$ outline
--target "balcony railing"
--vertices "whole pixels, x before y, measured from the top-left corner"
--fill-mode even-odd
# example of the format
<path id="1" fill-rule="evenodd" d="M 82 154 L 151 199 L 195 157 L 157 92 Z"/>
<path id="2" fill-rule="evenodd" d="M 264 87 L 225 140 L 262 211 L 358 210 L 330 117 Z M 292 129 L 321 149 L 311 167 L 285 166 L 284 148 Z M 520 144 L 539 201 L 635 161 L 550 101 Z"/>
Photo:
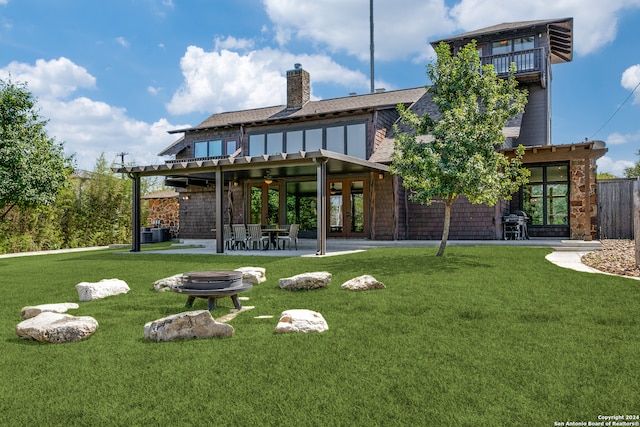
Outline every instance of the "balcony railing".
<path id="1" fill-rule="evenodd" d="M 532 49 L 504 54 L 485 56 L 481 58 L 482 65 L 493 64 L 495 70 L 500 76 L 508 73 L 511 63 L 515 63 L 516 67 L 516 77 L 523 74 L 540 73 L 542 77 L 545 73 L 545 58 L 543 54 L 544 50 L 543 48 Z"/>

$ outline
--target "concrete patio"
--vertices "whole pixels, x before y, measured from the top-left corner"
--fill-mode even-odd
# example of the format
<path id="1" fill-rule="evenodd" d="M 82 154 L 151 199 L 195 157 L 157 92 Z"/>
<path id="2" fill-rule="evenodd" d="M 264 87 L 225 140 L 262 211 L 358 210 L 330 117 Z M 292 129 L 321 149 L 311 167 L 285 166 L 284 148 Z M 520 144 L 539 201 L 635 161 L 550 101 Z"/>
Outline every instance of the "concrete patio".
<path id="1" fill-rule="evenodd" d="M 447 243 L 447 247 L 460 246 L 512 246 L 545 247 L 558 251 L 587 252 L 600 249 L 601 245 L 599 241 L 591 241 L 533 238 L 529 240 L 452 240 Z M 439 247 L 440 240 L 399 240 L 395 241 L 381 240 L 351 239 L 327 239 L 327 245 L 326 256 L 332 256 L 383 247 Z M 235 255 L 252 256 L 316 257 L 317 243 L 316 239 L 298 239 L 298 250 L 293 249 L 277 250 L 225 250 L 224 255 L 235 256 Z M 172 248 L 156 251 L 144 251 L 144 253 L 181 254 L 216 254 L 216 239 L 181 239 L 179 243 L 175 243 Z"/>

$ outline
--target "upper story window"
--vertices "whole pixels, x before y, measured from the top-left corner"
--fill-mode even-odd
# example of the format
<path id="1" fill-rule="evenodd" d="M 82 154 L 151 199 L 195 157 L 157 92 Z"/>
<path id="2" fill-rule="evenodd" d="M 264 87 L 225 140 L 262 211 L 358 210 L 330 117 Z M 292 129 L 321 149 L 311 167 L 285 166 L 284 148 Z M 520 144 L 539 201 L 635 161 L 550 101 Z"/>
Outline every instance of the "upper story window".
<path id="1" fill-rule="evenodd" d="M 517 38 L 498 41 L 492 43 L 492 54 L 496 55 L 527 50 L 533 49 L 535 46 L 535 38 L 532 36 Z"/>
<path id="2" fill-rule="evenodd" d="M 197 158 L 209 157 L 228 156 L 237 150 L 237 140 L 230 140 L 224 141 L 220 138 L 215 140 L 203 141 L 198 141 L 194 143 L 194 157 Z"/>
<path id="3" fill-rule="evenodd" d="M 498 41 L 491 43 L 491 53 L 492 57 L 491 61 L 494 65 L 494 69 L 499 73 L 506 73 L 510 67 L 511 63 L 515 63 L 517 72 L 528 71 L 536 69 L 536 55 L 533 49 L 535 48 L 535 38 L 531 36 L 517 38 Z"/>
<path id="4" fill-rule="evenodd" d="M 293 130 L 284 132 L 258 133 L 249 135 L 249 156 L 256 156 L 265 154 L 292 153 L 302 151 L 314 151 L 323 149 L 360 158 L 366 159 L 366 123 L 361 123 Z"/>

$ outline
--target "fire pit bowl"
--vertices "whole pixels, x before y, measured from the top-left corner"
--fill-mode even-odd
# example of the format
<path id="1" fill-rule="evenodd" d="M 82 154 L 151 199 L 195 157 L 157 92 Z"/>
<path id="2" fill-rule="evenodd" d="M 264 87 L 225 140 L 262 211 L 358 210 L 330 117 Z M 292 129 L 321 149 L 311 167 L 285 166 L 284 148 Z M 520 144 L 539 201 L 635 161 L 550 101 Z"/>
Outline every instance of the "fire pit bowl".
<path id="1" fill-rule="evenodd" d="M 224 289 L 242 285 L 242 272 L 225 270 L 211 270 L 209 271 L 199 271 L 186 273 L 184 274 L 183 287 L 188 289 L 201 290 Z"/>
<path id="2" fill-rule="evenodd" d="M 211 311 L 216 308 L 216 299 L 223 297 L 230 297 L 236 309 L 240 310 L 242 307 L 238 299 L 237 293 L 247 291 L 251 289 L 253 285 L 243 283 L 242 278 L 242 272 L 225 270 L 213 270 L 209 271 L 204 271 L 192 272 L 184 274 L 183 285 L 173 288 L 175 292 L 189 295 L 185 307 L 191 308 L 196 297 L 208 299 L 208 309 Z"/>

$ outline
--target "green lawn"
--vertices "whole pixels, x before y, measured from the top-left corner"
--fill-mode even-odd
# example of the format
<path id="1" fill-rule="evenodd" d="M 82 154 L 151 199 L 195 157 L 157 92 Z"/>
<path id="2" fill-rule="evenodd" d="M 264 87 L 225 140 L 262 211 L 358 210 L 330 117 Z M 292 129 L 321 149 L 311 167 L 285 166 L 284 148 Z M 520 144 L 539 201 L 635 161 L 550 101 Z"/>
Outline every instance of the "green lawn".
<path id="1" fill-rule="evenodd" d="M 640 413 L 640 281 L 563 269 L 544 260 L 548 250 L 516 247 L 449 247 L 444 258 L 434 257 L 437 248 L 378 249 L 356 254 L 318 259 L 211 255 L 170 255 L 105 251 L 0 259 L 0 343 L 0 426 L 132 426 L 136 425 L 371 426 L 553 426 L 556 421 L 598 421 L 598 415 L 636 414 Z M 184 310 L 185 295 L 154 292 L 153 281 L 178 273 L 209 269 L 231 269 L 244 266 L 265 266 L 268 280 L 244 294 L 255 309 L 242 313 L 229 323 L 236 329 L 232 338 L 153 343 L 143 339 L 143 324 Z M 61 302 L 79 302 L 75 284 L 107 278 L 124 279 L 132 289 L 128 294 L 83 303 L 69 314 L 93 316 L 101 325 L 87 341 L 67 344 L 45 344 L 19 339 L 15 334 L 22 306 Z M 272 334 L 281 311 L 303 307 L 320 312 L 329 323 L 329 331 L 319 334 Z M 330 271 L 334 276 L 328 289 L 294 292 L 279 290 L 278 279 L 307 271 Z M 344 280 L 369 273 L 387 285 L 385 290 L 352 292 L 339 289 Z M 230 298 L 220 299 L 214 317 L 228 313 L 232 306 Z M 197 299 L 194 309 L 206 309 L 206 300 Z M 255 319 L 262 315 L 273 315 L 273 319 Z"/>

